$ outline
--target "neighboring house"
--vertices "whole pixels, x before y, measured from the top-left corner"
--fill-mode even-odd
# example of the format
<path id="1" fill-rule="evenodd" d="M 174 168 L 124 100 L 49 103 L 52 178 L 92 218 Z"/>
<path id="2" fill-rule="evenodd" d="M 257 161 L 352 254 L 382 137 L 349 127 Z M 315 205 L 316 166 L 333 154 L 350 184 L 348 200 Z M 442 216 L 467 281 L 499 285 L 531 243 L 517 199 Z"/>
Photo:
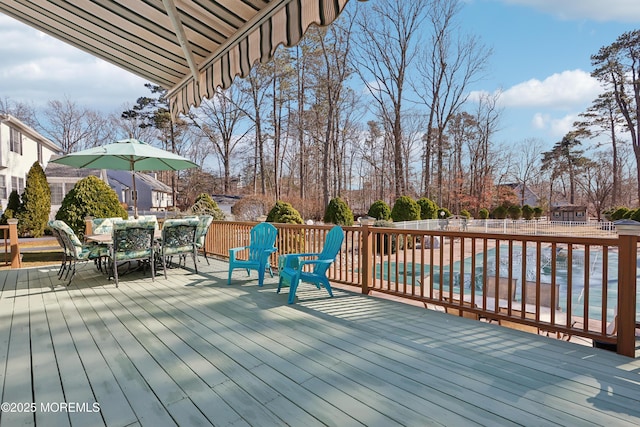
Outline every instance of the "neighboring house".
<path id="1" fill-rule="evenodd" d="M 53 218 L 62 204 L 62 200 L 78 181 L 90 175 L 97 176 L 108 184 L 116 193 L 120 202 L 128 205 L 131 215 L 133 206 L 132 199 L 132 174 L 128 171 L 100 170 L 92 169 L 81 169 L 50 162 L 45 172 L 51 191 L 51 213 L 49 217 Z M 170 187 L 156 179 L 153 175 L 137 172 L 136 177 L 136 190 L 138 194 L 138 212 L 161 211 L 172 205 L 172 192 Z"/>
<path id="2" fill-rule="evenodd" d="M 138 194 L 138 199 L 137 204 L 139 212 L 149 212 L 165 211 L 168 208 L 173 206 L 172 191 L 171 187 L 156 179 L 154 173 L 143 173 L 139 172 L 135 174 L 136 180 L 136 190 Z M 110 187 L 116 191 L 121 202 L 125 203 L 132 209 L 134 205 L 133 200 L 133 174 L 129 171 L 111 171 L 107 171 Z"/>
<path id="3" fill-rule="evenodd" d="M 33 164 L 37 161 L 45 169 L 52 155 L 62 152 L 62 148 L 46 138 L 13 116 L 0 114 L 0 202 L 2 209 L 6 208 L 9 195 L 13 190 L 17 190 L 20 195 L 24 192 L 26 177 Z"/>
<path id="4" fill-rule="evenodd" d="M 587 214 L 587 207 L 585 206 L 569 204 L 558 204 L 551 207 L 550 212 L 552 222 L 553 221 L 585 222 L 587 222 L 588 217 Z"/>
<path id="5" fill-rule="evenodd" d="M 510 183 L 508 184 L 503 184 L 500 186 L 511 189 L 517 197 L 520 204 L 520 206 L 528 205 L 532 207 L 538 206 L 540 204 L 540 200 L 537 194 L 532 190 L 528 186 L 524 185 L 524 198 L 523 195 L 523 183 Z"/>

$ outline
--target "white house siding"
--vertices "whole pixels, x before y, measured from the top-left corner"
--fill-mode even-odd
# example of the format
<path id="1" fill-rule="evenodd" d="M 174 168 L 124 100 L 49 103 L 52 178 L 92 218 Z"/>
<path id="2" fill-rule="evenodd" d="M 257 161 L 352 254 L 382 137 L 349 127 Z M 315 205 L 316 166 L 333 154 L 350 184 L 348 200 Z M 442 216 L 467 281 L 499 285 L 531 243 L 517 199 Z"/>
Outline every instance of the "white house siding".
<path id="1" fill-rule="evenodd" d="M 35 162 L 39 161 L 44 170 L 52 155 L 62 151 L 61 147 L 56 145 L 16 118 L 10 115 L 0 115 L 0 202 L 2 209 L 6 208 L 9 195 L 13 190 L 17 190 L 19 194 L 23 193 L 27 174 Z M 14 142 L 18 142 L 12 151 L 11 136 L 14 129 Z"/>

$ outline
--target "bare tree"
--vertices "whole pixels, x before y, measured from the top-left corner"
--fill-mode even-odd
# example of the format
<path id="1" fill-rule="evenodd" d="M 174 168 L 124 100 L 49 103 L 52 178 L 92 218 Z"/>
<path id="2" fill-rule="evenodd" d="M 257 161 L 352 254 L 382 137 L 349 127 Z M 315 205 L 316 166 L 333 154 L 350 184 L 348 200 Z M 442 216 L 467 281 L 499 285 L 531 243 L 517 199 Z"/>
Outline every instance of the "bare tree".
<path id="1" fill-rule="evenodd" d="M 38 124 L 36 117 L 36 112 L 34 107 L 28 104 L 12 100 L 8 98 L 0 98 L 0 114 L 9 114 L 31 127 L 36 128 Z"/>
<path id="2" fill-rule="evenodd" d="M 107 123 L 107 119 L 97 112 L 84 107 L 79 106 L 74 102 L 68 99 L 63 100 L 52 100 L 47 103 L 47 107 L 42 111 L 47 121 L 38 125 L 43 134 L 56 143 L 62 148 L 64 153 L 68 153 L 103 144 L 109 142 L 108 133 L 106 136 L 103 132 L 108 129 Z"/>
<path id="3" fill-rule="evenodd" d="M 382 0 L 368 4 L 358 24 L 360 30 L 358 42 L 357 70 L 361 78 L 369 88 L 383 119 L 391 130 L 396 197 L 405 194 L 406 188 L 403 159 L 403 131 L 402 126 L 403 104 L 405 100 L 405 88 L 409 68 L 416 56 L 420 26 L 425 18 L 425 11 L 432 5 L 429 0 L 398 1 L 394 0 Z"/>
<path id="4" fill-rule="evenodd" d="M 613 188 L 613 179 L 611 153 L 599 152 L 594 160 L 586 161 L 583 167 L 581 175 L 577 181 L 578 187 L 582 189 L 588 202 L 593 208 L 599 222 L 601 219 L 602 213 L 607 205 L 607 200 L 611 195 Z"/>
<path id="5" fill-rule="evenodd" d="M 467 99 L 469 86 L 481 77 L 491 53 L 490 49 L 483 45 L 477 37 L 458 33 L 456 19 L 461 9 L 461 0 L 433 0 L 428 13 L 428 20 L 431 26 L 431 42 L 424 44 L 417 62 L 418 78 L 413 84 L 416 93 L 429 112 L 426 127 L 426 142 L 435 144 L 437 161 L 436 179 L 437 197 L 438 204 L 442 205 L 443 173 L 443 163 L 445 147 L 445 131 L 451 119 L 460 109 Z M 430 185 L 431 173 L 425 173 L 423 188 L 426 194 Z M 429 170 L 429 164 L 425 162 L 424 168 Z M 427 146 L 426 151 L 431 151 Z"/>
<path id="6" fill-rule="evenodd" d="M 525 205 L 525 192 L 527 187 L 538 178 L 541 172 L 541 165 L 540 163 L 543 151 L 543 141 L 533 138 L 528 138 L 515 145 L 513 149 L 513 155 L 509 166 L 508 173 L 521 187 L 519 197 L 521 206 Z"/>
<path id="7" fill-rule="evenodd" d="M 250 104 L 246 112 L 248 117 L 254 123 L 254 149 L 250 171 L 251 175 L 251 180 L 254 194 L 258 193 L 258 177 L 260 182 L 260 193 L 266 196 L 266 177 L 267 179 L 265 156 L 266 134 L 263 123 L 267 91 L 270 86 L 273 75 L 265 64 L 259 64 L 253 68 L 246 78 L 237 82 L 241 91 L 249 95 Z"/>
<path id="8" fill-rule="evenodd" d="M 223 190 L 225 194 L 229 193 L 231 185 L 231 160 L 238 146 L 252 129 L 242 125 L 242 121 L 246 117 L 245 113 L 247 104 L 249 100 L 244 93 L 233 86 L 225 90 L 217 90 L 211 100 L 203 102 L 200 107 L 189 114 L 189 119 L 200 131 L 202 136 L 207 138 L 221 162 L 223 174 Z"/>
<path id="9" fill-rule="evenodd" d="M 491 141 L 493 135 L 498 129 L 500 115 L 500 111 L 497 107 L 497 102 L 499 98 L 499 94 L 493 95 L 484 95 L 480 96 L 473 114 L 477 127 L 475 137 L 468 140 L 468 147 L 470 167 L 469 174 L 469 193 L 474 200 L 474 209 L 477 210 L 484 207 L 489 207 L 491 202 L 491 193 L 493 185 L 493 172 L 497 161 L 497 157 L 493 156 Z"/>

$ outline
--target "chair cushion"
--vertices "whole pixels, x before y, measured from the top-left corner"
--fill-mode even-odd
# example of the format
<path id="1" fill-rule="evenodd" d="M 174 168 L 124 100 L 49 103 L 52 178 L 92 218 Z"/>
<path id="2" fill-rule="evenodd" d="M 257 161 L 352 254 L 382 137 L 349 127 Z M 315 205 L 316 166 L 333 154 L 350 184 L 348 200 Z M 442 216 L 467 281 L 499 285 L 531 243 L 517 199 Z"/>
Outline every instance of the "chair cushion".
<path id="1" fill-rule="evenodd" d="M 96 218 L 92 219 L 92 230 L 93 234 L 111 234 L 113 227 L 113 222 L 119 220 L 123 219 L 120 217 L 114 217 L 112 218 Z"/>
<path id="2" fill-rule="evenodd" d="M 199 222 L 198 219 L 193 218 L 191 219 L 186 218 L 184 219 L 171 219 L 164 222 L 162 232 L 163 232 L 162 243 L 163 253 L 166 255 L 170 255 L 190 252 L 194 250 L 194 244 L 195 232 Z"/>

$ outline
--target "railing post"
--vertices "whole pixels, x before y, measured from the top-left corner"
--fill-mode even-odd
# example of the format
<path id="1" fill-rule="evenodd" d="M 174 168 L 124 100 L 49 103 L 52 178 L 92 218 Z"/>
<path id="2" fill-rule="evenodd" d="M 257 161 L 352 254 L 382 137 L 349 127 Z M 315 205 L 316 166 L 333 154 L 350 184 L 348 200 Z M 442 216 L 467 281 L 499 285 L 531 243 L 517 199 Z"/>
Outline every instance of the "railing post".
<path id="1" fill-rule="evenodd" d="M 18 238 L 18 233 L 17 229 L 18 219 L 8 219 L 7 222 L 9 226 L 9 232 L 11 252 L 11 268 L 21 268 L 21 257 Z"/>
<path id="2" fill-rule="evenodd" d="M 372 248 L 372 236 L 369 224 L 370 220 L 361 220 L 361 249 L 360 253 L 361 257 L 361 270 L 362 268 L 361 280 L 362 294 L 369 294 L 369 287 L 371 283 L 372 255 L 371 256 Z"/>
<path id="3" fill-rule="evenodd" d="M 93 233 L 93 216 L 86 216 L 85 219 L 85 236 L 92 235 Z"/>
<path id="4" fill-rule="evenodd" d="M 637 248 L 638 236 L 640 233 L 640 222 L 629 220 L 623 220 L 615 222 L 616 230 L 618 231 L 619 239 L 618 280 L 618 306 L 617 319 L 613 319 L 617 324 L 617 353 L 630 357 L 635 357 L 636 293 Z"/>

